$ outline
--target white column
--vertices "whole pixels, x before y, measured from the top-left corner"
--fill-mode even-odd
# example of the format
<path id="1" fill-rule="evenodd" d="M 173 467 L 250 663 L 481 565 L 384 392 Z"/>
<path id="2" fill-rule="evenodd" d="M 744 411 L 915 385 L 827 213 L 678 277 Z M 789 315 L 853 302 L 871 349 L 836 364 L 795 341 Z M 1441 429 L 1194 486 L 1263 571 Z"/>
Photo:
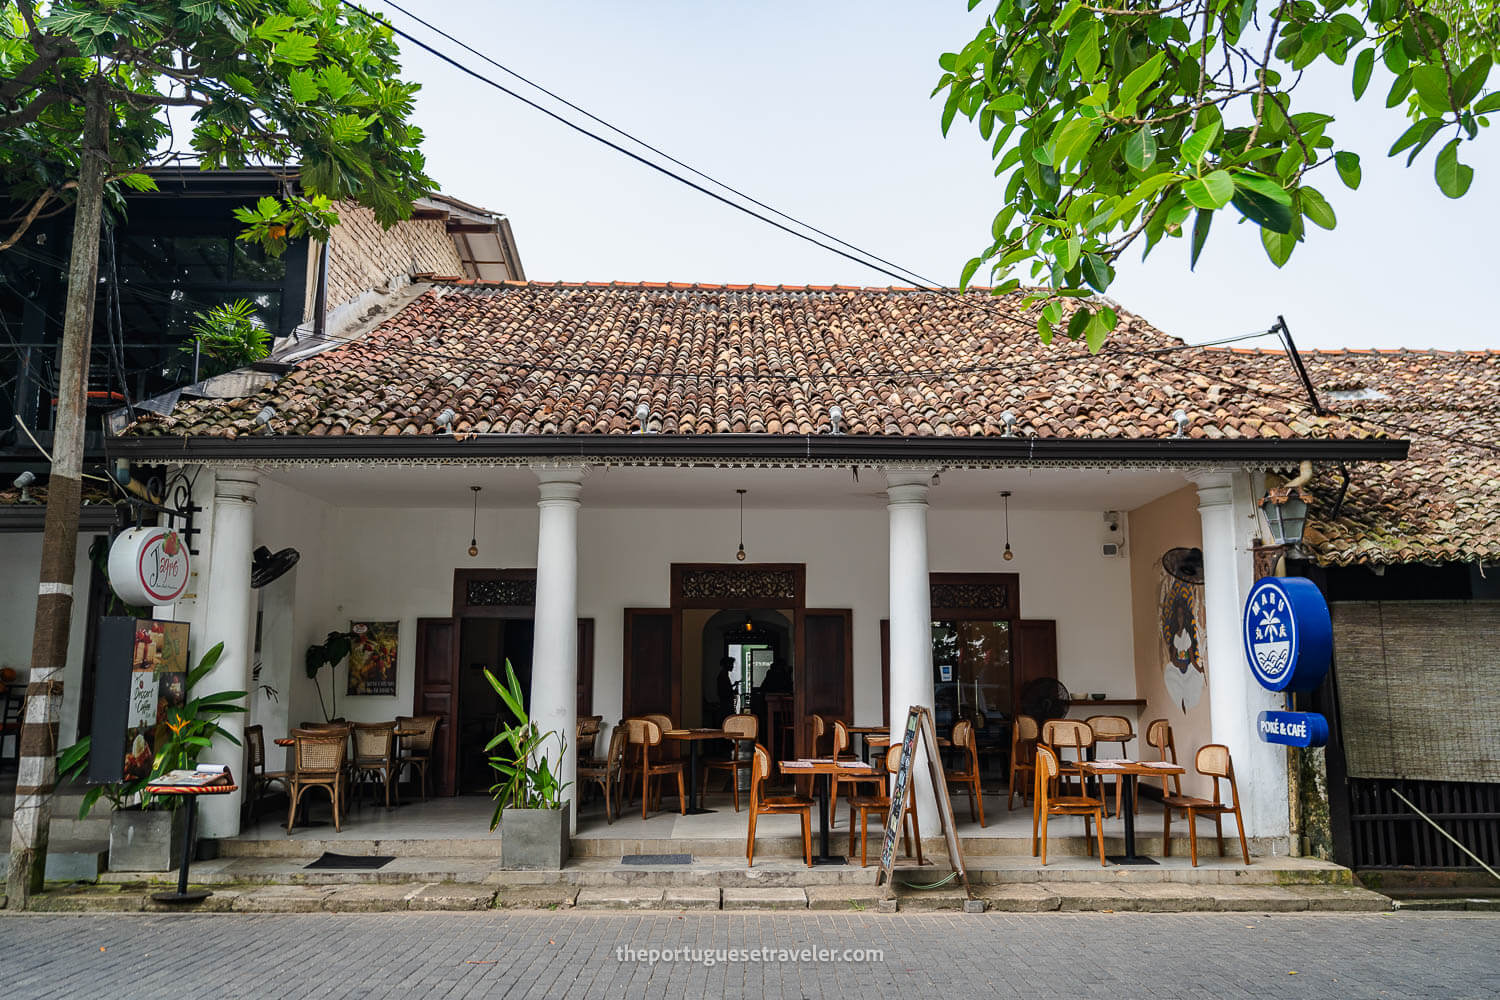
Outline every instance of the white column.
<path id="1" fill-rule="evenodd" d="M 558 766 L 563 780 L 571 784 L 563 797 L 576 802 L 577 658 L 577 525 L 580 492 L 587 468 L 579 466 L 534 467 L 539 480 L 539 521 L 533 657 L 529 715 L 543 733 L 555 731 L 566 739 L 566 750 Z M 570 832 L 576 832 L 577 810 L 570 810 Z M 549 743 L 549 753 L 555 753 L 555 743 Z"/>
<path id="2" fill-rule="evenodd" d="M 1244 601 L 1253 582 L 1252 540 L 1256 534 L 1256 516 L 1247 473 L 1203 470 L 1188 476 L 1198 487 L 1205 583 L 1205 643 L 1212 740 L 1227 746 L 1233 760 L 1247 836 L 1281 839 L 1274 851 L 1285 852 L 1290 829 L 1285 749 L 1260 740 L 1255 729 L 1260 711 L 1284 708 L 1284 697 L 1265 690 L 1256 682 L 1243 652 L 1241 618 Z M 1197 748 L 1180 748 L 1192 754 Z"/>
<path id="3" fill-rule="evenodd" d="M 931 615 L 927 539 L 927 499 L 933 470 L 886 470 L 889 523 L 889 703 L 892 746 L 903 739 L 909 708 L 917 704 L 932 710 L 935 702 L 931 642 Z M 936 802 L 920 737 L 912 772 L 912 788 L 924 837 L 939 836 Z"/>
<path id="4" fill-rule="evenodd" d="M 198 657 L 221 641 L 225 647 L 215 668 L 197 684 L 189 697 L 230 690 L 250 691 L 253 635 L 251 629 L 252 591 L 250 583 L 253 540 L 253 518 L 258 475 L 248 469 L 221 469 L 216 470 L 210 540 L 210 560 L 201 630 L 192 643 Z M 225 838 L 240 833 L 241 791 L 226 795 L 204 796 L 199 804 L 199 830 L 202 837 Z M 200 758 L 203 763 L 228 763 L 242 789 L 245 781 L 243 744 L 244 714 L 232 713 L 221 716 L 218 723 L 242 743 L 239 747 L 219 736 Z"/>

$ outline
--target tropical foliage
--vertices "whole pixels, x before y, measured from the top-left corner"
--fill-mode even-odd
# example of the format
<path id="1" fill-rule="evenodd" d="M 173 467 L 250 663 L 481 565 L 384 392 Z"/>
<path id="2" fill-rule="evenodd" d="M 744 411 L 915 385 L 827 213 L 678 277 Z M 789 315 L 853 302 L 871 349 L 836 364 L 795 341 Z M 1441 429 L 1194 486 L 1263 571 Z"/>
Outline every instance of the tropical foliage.
<path id="1" fill-rule="evenodd" d="M 183 353 L 197 356 L 197 377 L 201 379 L 242 368 L 266 357 L 270 348 L 270 333 L 257 317 L 254 303 L 246 299 L 239 299 L 202 312 L 196 312 L 192 339 L 182 346 Z"/>
<path id="2" fill-rule="evenodd" d="M 499 774 L 499 779 L 489 790 L 496 803 L 490 830 L 498 828 L 504 809 L 558 809 L 562 803 L 561 795 L 569 785 L 561 780 L 558 769 L 566 748 L 566 741 L 562 734 L 555 732 L 542 733 L 526 711 L 523 691 L 511 664 L 506 661 L 506 682 L 501 682 L 489 669 L 484 673 L 512 720 L 485 746 L 485 753 L 500 750 L 488 757 L 489 765 Z M 555 740 L 556 755 L 549 760 L 544 749 Z"/>
<path id="3" fill-rule="evenodd" d="M 1042 306 L 1039 333 L 1047 341 L 1059 330 L 1097 350 L 1117 320 L 1112 308 L 1089 297 L 1109 289 L 1119 257 L 1134 246 L 1148 253 L 1165 238 L 1187 238 L 1195 265 L 1220 212 L 1258 226 L 1265 251 L 1277 266 L 1284 265 L 1312 226 L 1333 230 L 1337 221 L 1326 177 L 1352 190 L 1361 184 L 1361 155 L 1338 137 L 1334 117 L 1299 85 L 1304 75 L 1342 66 L 1356 100 L 1374 95 L 1393 111 L 1390 156 L 1405 155 L 1408 166 L 1431 147 L 1435 184 L 1450 198 L 1464 195 L 1474 175 L 1461 153 L 1500 108 L 1500 94 L 1486 91 L 1500 31 L 1495 0 L 1449 0 L 1429 5 L 1397 0 L 997 0 L 973 40 L 940 58 L 943 132 L 960 118 L 970 121 L 990 147 L 1005 189 L 987 246 L 962 269 L 962 285 L 987 266 L 999 291 L 1014 290 L 1025 280 L 1045 287 L 1029 301 Z M 971 11 L 988 0 L 968 0 Z"/>

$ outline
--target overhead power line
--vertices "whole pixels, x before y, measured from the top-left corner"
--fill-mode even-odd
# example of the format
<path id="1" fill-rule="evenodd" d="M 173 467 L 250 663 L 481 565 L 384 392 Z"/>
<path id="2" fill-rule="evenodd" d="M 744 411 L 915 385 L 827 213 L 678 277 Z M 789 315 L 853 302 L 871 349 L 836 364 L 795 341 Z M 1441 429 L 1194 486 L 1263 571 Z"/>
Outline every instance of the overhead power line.
<path id="1" fill-rule="evenodd" d="M 594 114 L 550 89 L 503 64 L 392 0 L 377 0 L 517 80 L 681 168 L 779 217 L 804 228 L 863 256 L 909 275 L 918 282 L 936 286 L 941 284 L 786 213 L 719 179 L 702 171 L 628 131 Z"/>
<path id="2" fill-rule="evenodd" d="M 942 290 L 924 281 L 914 281 L 913 272 L 901 273 L 906 269 L 895 269 L 862 257 L 793 228 L 700 184 L 573 121 L 474 69 L 349 0 L 340 0 L 343 5 L 388 26 L 392 32 L 460 71 L 521 102 L 579 133 L 598 142 L 643 165 L 677 181 L 723 204 L 797 238 L 803 240 L 846 259 L 876 271 L 904 284 L 913 283 L 924 292 Z"/>

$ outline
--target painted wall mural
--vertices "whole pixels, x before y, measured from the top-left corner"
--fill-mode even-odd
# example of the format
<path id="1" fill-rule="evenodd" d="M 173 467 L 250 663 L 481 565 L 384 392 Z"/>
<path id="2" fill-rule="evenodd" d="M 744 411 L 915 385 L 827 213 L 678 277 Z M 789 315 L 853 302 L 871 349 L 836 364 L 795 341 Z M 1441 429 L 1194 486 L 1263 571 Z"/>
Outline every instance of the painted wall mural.
<path id="1" fill-rule="evenodd" d="M 1199 549 L 1175 548 L 1164 554 L 1161 561 L 1159 594 L 1160 626 L 1159 632 L 1163 662 L 1162 668 L 1164 683 L 1173 700 L 1184 713 L 1201 701 L 1206 684 L 1206 673 L 1202 653 L 1204 617 L 1202 555 Z"/>

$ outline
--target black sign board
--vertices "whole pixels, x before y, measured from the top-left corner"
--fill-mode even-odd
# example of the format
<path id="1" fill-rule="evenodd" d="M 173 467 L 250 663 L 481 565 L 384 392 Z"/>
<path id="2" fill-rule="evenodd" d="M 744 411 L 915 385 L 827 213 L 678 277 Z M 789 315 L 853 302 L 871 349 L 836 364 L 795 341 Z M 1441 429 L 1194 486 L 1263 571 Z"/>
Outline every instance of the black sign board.
<path id="1" fill-rule="evenodd" d="M 877 885 L 884 884 L 892 879 L 896 841 L 902 827 L 902 815 L 910 795 L 913 758 L 919 730 L 925 745 L 929 772 L 937 799 L 938 816 L 943 829 L 951 863 L 963 883 L 965 891 L 969 891 L 966 869 L 958 839 L 947 785 L 942 773 L 935 728 L 930 710 L 922 706 L 911 706 L 902 740 L 898 769 L 893 778 L 890 813 L 886 818 L 880 868 L 877 874 Z"/>
<path id="2" fill-rule="evenodd" d="M 165 740 L 167 711 L 186 702 L 188 624 L 123 617 L 101 617 L 97 635 L 94 706 L 87 782 L 96 783 L 130 781 L 151 775 L 155 754 Z"/>

